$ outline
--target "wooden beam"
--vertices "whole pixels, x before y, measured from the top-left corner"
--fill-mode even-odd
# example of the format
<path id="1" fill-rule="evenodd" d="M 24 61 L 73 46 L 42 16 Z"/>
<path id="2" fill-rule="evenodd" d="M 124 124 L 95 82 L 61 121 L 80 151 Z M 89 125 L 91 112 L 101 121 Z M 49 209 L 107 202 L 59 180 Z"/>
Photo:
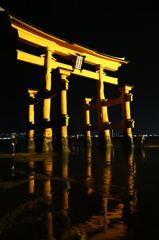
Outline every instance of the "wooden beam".
<path id="1" fill-rule="evenodd" d="M 112 129 L 121 128 L 122 127 L 122 123 L 121 122 L 119 123 L 104 123 L 104 129 Z M 92 130 L 98 130 L 98 126 L 97 125 L 93 125 L 89 124 L 91 125 L 86 125 L 86 130 L 94 131 Z"/>
<path id="2" fill-rule="evenodd" d="M 29 63 L 41 66 L 44 66 L 44 57 L 41 56 L 41 57 L 30 54 L 19 50 L 17 50 L 17 60 L 23 61 Z"/>
<path id="3" fill-rule="evenodd" d="M 86 125 L 86 130 L 91 130 L 89 131 L 98 130 L 98 126 L 97 125 L 93 125 L 89 124 L 91 125 Z"/>
<path id="4" fill-rule="evenodd" d="M 112 129 L 121 128 L 122 127 L 122 123 L 121 122 L 119 123 L 111 123 L 107 124 L 109 123 L 104 123 L 104 128 L 107 129 Z"/>
<path id="5" fill-rule="evenodd" d="M 108 100 L 104 99 L 103 101 L 102 99 L 102 106 L 107 106 L 108 107 L 118 105 L 122 103 L 122 100 L 120 96 L 119 98 Z"/>
<path id="6" fill-rule="evenodd" d="M 103 99 L 102 102 L 102 106 L 107 106 L 108 107 L 118 105 L 122 103 L 122 102 L 121 98 L 115 98 L 117 99 L 106 100 L 108 99 Z M 93 104 L 92 104 L 86 107 L 86 110 L 93 110 L 98 108 L 98 107 L 97 103 Z"/>
<path id="7" fill-rule="evenodd" d="M 76 44 L 71 44 L 65 41 L 44 32 L 19 20 L 14 17 L 10 15 L 11 20 L 11 24 L 13 28 L 17 29 L 18 33 L 18 40 L 22 42 L 24 42 L 35 47 L 50 47 L 54 49 L 54 53 L 58 54 L 61 56 L 66 57 L 70 57 L 74 56 L 74 58 L 77 54 L 84 55 L 85 57 L 85 62 L 92 65 L 102 65 L 104 69 L 107 69 L 112 71 L 116 71 L 123 64 L 129 63 L 123 58 L 119 58 L 103 54 L 100 54 L 94 51 Z"/>
<path id="8" fill-rule="evenodd" d="M 92 104 L 86 107 L 86 110 L 93 110 L 97 109 L 98 105 L 97 103 L 93 104 Z"/>
<path id="9" fill-rule="evenodd" d="M 62 68 L 69 70 L 71 70 L 73 74 L 84 77 L 89 78 L 96 80 L 99 80 L 99 74 L 98 72 L 94 72 L 87 70 L 84 69 L 81 71 L 77 69 L 76 68 L 73 72 L 73 67 L 70 65 L 58 62 L 57 62 L 54 60 L 52 60 L 52 69 L 55 69 L 59 67 Z M 43 66 L 44 64 L 44 57 L 42 56 L 37 56 L 24 52 L 17 50 L 17 59 L 21 61 L 27 62 L 33 64 L 40 65 L 38 66 Z M 118 84 L 118 78 L 111 77 L 106 75 L 103 75 L 103 80 L 104 82 L 116 85 Z"/>
<path id="10" fill-rule="evenodd" d="M 84 77 L 89 78 L 96 80 L 99 80 L 99 74 L 97 72 L 93 72 L 83 69 L 81 73 L 81 71 L 76 69 L 74 72 L 71 73 L 73 74 Z M 117 85 L 118 83 L 118 78 L 111 77 L 106 75 L 103 75 L 103 82 L 112 84 Z"/>

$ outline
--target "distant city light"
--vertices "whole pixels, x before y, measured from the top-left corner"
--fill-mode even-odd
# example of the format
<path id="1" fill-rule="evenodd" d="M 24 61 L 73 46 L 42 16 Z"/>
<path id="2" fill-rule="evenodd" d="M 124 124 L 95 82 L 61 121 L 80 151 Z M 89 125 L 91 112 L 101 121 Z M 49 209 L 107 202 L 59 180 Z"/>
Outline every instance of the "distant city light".
<path id="1" fill-rule="evenodd" d="M 19 139 L 24 140 L 26 140 L 26 132 L 19 133 L 15 133 L 15 132 L 13 133 L 0 133 L 0 140 L 9 140 L 13 134 L 14 135 Z M 79 140 L 84 138 L 84 134 L 82 133 L 74 133 L 76 134 L 72 134 L 68 135 L 68 138 L 74 140 Z M 159 137 L 159 134 L 154 133 L 152 134 L 145 134 L 147 133 L 143 134 L 144 136 L 148 138 L 148 137 L 152 138 L 150 137 Z M 116 133 L 111 137 L 116 138 L 121 138 L 122 136 L 122 134 Z M 99 138 L 99 134 L 95 133 L 90 137 L 95 138 Z M 138 137 L 138 134 L 134 133 L 136 134 L 133 134 L 134 139 L 135 138 Z M 55 137 L 57 136 L 53 136 L 53 139 L 57 138 Z M 35 137 L 36 139 L 36 134 Z"/>

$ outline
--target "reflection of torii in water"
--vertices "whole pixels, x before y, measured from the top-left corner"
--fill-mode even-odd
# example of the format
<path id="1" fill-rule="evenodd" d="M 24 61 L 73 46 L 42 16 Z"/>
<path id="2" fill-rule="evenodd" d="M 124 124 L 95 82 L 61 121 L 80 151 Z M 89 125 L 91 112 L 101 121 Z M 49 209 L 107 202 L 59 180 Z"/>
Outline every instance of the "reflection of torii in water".
<path id="1" fill-rule="evenodd" d="M 128 169 L 127 180 L 128 187 L 127 188 L 129 197 L 124 199 L 124 205 L 120 203 L 114 207 L 111 211 L 108 211 L 108 201 L 110 198 L 109 194 L 112 175 L 112 163 L 111 159 L 112 151 L 112 147 L 110 147 L 105 149 L 99 156 L 99 173 L 100 177 L 99 181 L 100 187 L 99 185 L 100 194 L 98 193 L 99 196 L 101 196 L 101 211 L 98 215 L 94 214 L 90 215 L 87 219 L 81 223 L 71 226 L 69 223 L 70 216 L 69 213 L 69 197 L 70 187 L 68 183 L 68 171 L 69 153 L 65 154 L 62 154 L 62 174 L 63 186 L 65 186 L 61 193 L 62 201 L 61 201 L 60 220 L 63 215 L 64 225 L 67 223 L 67 229 L 63 229 L 63 231 L 58 233 L 63 239 L 68 240 L 78 235 L 79 239 L 86 239 L 87 235 L 96 231 L 100 231 L 100 233 L 94 233 L 93 237 L 96 237 L 96 239 L 101 240 L 106 237 L 115 237 L 124 236 L 125 231 L 125 227 L 121 220 L 114 224 L 113 219 L 122 219 L 122 212 L 129 204 L 132 212 L 135 205 L 134 192 L 134 171 L 135 171 L 133 163 L 133 150 L 130 154 L 126 155 Z M 44 161 L 45 176 L 44 185 L 44 195 L 46 198 L 47 204 L 51 206 L 52 200 L 51 180 L 52 176 L 53 166 L 52 157 Z M 86 148 L 86 188 L 87 186 L 86 197 L 90 196 L 96 192 L 91 181 L 92 179 L 92 148 Z M 57 239 L 55 234 L 53 230 L 53 226 L 58 220 L 54 214 L 49 208 L 46 212 L 48 240 L 53 240 Z M 34 162 L 28 162 L 31 170 L 29 185 L 30 193 L 34 193 Z M 90 198 L 88 203 L 90 203 Z"/>
<path id="2" fill-rule="evenodd" d="M 44 181 L 44 196 L 46 199 L 46 203 L 49 205 L 51 205 L 52 201 L 52 197 L 51 182 L 51 178 L 53 169 L 53 165 L 52 156 L 49 156 L 44 162 L 44 171 L 46 178 Z M 46 220 L 47 234 L 48 240 L 56 240 L 56 239 L 53 234 L 53 217 L 52 213 L 49 209 L 47 210 L 46 211 Z M 29 176 L 29 193 L 33 194 L 34 193 L 35 183 L 35 171 L 34 173 L 35 164 L 34 162 L 30 162 L 28 163 L 30 168 L 32 170 Z"/>
<path id="3" fill-rule="evenodd" d="M 136 165 L 134 162 L 134 149 L 132 149 L 124 152 L 125 166 L 125 175 L 127 176 L 125 190 L 124 198 L 123 203 L 124 201 L 123 216 L 124 222 L 129 228 L 130 220 L 131 220 L 133 215 L 136 211 L 137 196 L 137 192 L 135 189 L 135 181 L 136 169 Z"/>
<path id="4" fill-rule="evenodd" d="M 111 157 L 112 147 L 108 147 L 107 149 L 106 147 L 105 153 L 101 155 L 99 161 L 101 161 L 100 170 L 101 175 L 102 179 L 101 178 L 102 183 L 101 192 L 102 197 L 103 213 L 99 215 L 94 215 L 90 216 L 87 220 L 82 223 L 77 224 L 67 229 L 62 235 L 63 239 L 68 240 L 78 235 L 79 239 L 83 240 L 87 239 L 88 232 L 89 233 L 104 230 L 102 233 L 98 233 L 89 238 L 90 240 L 93 239 L 104 240 L 102 239 L 109 236 L 112 237 L 116 237 L 123 236 L 124 234 L 125 227 L 119 221 L 119 223 L 116 228 L 112 228 L 110 229 L 108 228 L 108 224 L 112 222 L 112 220 L 118 218 L 122 218 L 122 212 L 123 204 L 119 204 L 114 210 L 115 211 L 108 212 L 108 203 L 109 191 L 111 179 Z M 89 180 L 92 178 L 91 173 L 91 156 L 92 148 L 88 147 L 90 148 L 87 148 L 87 162 L 86 181 L 88 188 L 87 194 L 92 194 L 94 190 L 92 184 L 90 186 L 90 184 Z M 104 164 L 104 169 L 103 166 L 103 162 Z"/>

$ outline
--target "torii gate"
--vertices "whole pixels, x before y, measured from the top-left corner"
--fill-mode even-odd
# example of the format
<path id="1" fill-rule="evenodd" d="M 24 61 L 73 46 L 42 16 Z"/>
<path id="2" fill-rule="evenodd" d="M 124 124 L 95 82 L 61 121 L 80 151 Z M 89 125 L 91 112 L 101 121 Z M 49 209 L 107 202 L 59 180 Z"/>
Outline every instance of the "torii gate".
<path id="1" fill-rule="evenodd" d="M 40 54 L 36 55 L 21 51 L 17 49 L 17 59 L 25 62 L 45 67 L 45 86 L 41 91 L 37 90 L 28 90 L 29 98 L 29 103 L 28 120 L 29 124 L 28 133 L 28 148 L 35 149 L 34 140 L 34 131 L 37 126 L 34 121 L 34 105 L 40 102 L 42 116 L 39 120 L 38 129 L 39 127 L 39 140 L 41 138 L 41 149 L 48 151 L 52 150 L 52 127 L 56 125 L 58 130 L 57 139 L 57 145 L 59 150 L 65 151 L 69 151 L 67 135 L 67 130 L 69 117 L 67 113 L 67 93 L 69 80 L 67 78 L 72 74 L 97 80 L 97 103 L 95 107 L 88 106 L 90 99 L 85 99 L 85 122 L 87 126 L 85 130 L 87 141 L 87 145 L 90 145 L 90 134 L 91 126 L 89 126 L 89 110 L 97 107 L 98 115 L 98 126 L 100 141 L 105 145 L 111 145 L 110 133 L 109 129 L 114 127 L 109 122 L 107 107 L 111 105 L 115 102 L 115 104 L 122 104 L 123 108 L 123 117 L 122 122 L 119 127 L 124 127 L 124 138 L 129 140 L 125 143 L 131 146 L 133 145 L 132 134 L 132 121 L 130 118 L 130 108 L 128 104 L 126 104 L 133 100 L 127 97 L 132 87 L 125 87 L 120 89 L 122 92 L 122 96 L 119 100 L 115 100 L 106 101 L 104 94 L 104 83 L 108 83 L 118 85 L 118 79 L 113 77 L 107 76 L 103 70 L 117 71 L 120 66 L 129 62 L 123 58 L 119 58 L 104 54 L 99 53 L 95 51 L 75 43 L 71 43 L 44 32 L 14 17 L 13 15 L 9 14 L 11 27 L 17 31 L 18 36 L 17 40 L 31 46 L 36 49 L 39 49 Z M 77 65 L 80 65 L 83 57 L 84 63 L 92 65 L 95 67 L 96 71 L 91 71 L 78 67 L 76 68 L 72 63 L 72 65 L 59 62 L 54 58 L 53 54 L 59 55 L 61 57 L 68 60 L 72 60 L 74 64 L 77 59 L 78 61 Z M 58 117 L 56 121 L 52 121 L 50 118 L 51 98 L 56 96 L 58 96 L 59 102 Z M 58 77 L 59 86 L 58 87 L 58 92 L 55 93 L 51 82 L 52 72 L 54 77 Z"/>

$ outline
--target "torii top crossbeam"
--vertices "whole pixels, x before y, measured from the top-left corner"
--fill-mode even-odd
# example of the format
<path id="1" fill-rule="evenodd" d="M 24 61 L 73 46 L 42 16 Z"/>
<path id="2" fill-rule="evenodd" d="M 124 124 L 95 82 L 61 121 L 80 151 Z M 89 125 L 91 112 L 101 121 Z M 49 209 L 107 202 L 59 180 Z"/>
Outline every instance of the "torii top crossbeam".
<path id="1" fill-rule="evenodd" d="M 64 58 L 74 60 L 77 55 L 81 55 L 85 57 L 84 60 L 85 63 L 98 67 L 98 66 L 102 66 L 103 69 L 112 71 L 116 71 L 123 64 L 129 63 L 124 58 L 120 58 L 104 54 L 80 45 L 81 44 L 73 43 L 72 44 L 67 41 L 54 36 L 43 31 L 19 19 L 9 12 L 8 14 L 10 18 L 10 21 L 12 28 L 16 29 L 18 33 L 18 41 L 19 41 L 32 46 L 36 48 L 48 48 L 52 49 L 53 54 L 56 54 Z M 77 75 L 98 80 L 99 76 L 98 72 L 89 71 L 85 69 L 81 71 L 77 69 L 73 69 L 72 65 L 61 63 L 56 61 L 56 59 L 53 59 L 52 64 L 52 69 L 57 69 L 55 68 L 61 67 L 72 71 L 72 73 Z M 44 66 L 44 56 L 35 56 L 35 55 L 17 50 L 17 60 L 23 61 L 34 64 Z M 118 79 L 116 78 L 104 75 L 103 78 L 103 82 L 114 84 L 118 84 Z"/>

